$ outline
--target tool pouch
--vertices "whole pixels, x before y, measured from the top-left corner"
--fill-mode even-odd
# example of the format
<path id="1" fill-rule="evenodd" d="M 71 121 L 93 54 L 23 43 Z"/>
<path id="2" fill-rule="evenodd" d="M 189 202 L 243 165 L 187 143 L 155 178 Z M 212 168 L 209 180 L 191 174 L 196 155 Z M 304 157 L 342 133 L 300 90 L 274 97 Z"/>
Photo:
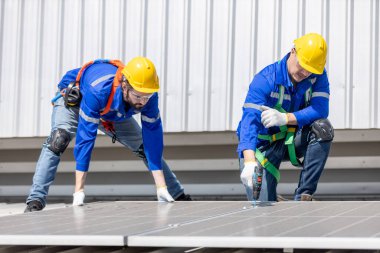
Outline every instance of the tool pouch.
<path id="1" fill-rule="evenodd" d="M 75 82 L 73 82 L 69 84 L 64 95 L 64 105 L 67 107 L 79 106 L 82 96 L 80 92 L 79 88 L 80 87 L 75 85 Z"/>

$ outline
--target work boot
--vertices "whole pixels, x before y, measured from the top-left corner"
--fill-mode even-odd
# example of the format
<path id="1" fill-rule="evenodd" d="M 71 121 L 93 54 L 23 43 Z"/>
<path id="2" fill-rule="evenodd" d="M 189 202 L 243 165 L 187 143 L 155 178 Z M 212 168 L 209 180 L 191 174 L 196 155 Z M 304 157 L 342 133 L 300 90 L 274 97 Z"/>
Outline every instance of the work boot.
<path id="1" fill-rule="evenodd" d="M 188 194 L 182 193 L 180 196 L 175 199 L 175 201 L 192 201 L 191 196 Z"/>
<path id="2" fill-rule="evenodd" d="M 27 203 L 27 207 L 25 208 L 24 213 L 32 212 L 36 211 L 40 211 L 44 208 L 41 202 L 37 200 L 33 200 Z"/>
<path id="3" fill-rule="evenodd" d="M 277 202 L 288 201 L 290 200 L 288 199 L 287 199 L 281 195 L 279 194 L 277 194 Z"/>
<path id="4" fill-rule="evenodd" d="M 312 200 L 312 195 L 308 194 L 301 194 L 300 202 L 301 201 L 312 201 L 313 199 Z"/>

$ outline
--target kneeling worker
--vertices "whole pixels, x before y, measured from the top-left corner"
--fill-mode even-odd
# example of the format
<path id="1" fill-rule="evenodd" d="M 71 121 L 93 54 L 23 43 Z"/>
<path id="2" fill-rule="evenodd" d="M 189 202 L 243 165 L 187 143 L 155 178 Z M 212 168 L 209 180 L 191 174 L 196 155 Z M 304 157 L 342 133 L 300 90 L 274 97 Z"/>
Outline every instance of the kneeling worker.
<path id="1" fill-rule="evenodd" d="M 319 34 L 311 33 L 294 40 L 294 46 L 288 54 L 281 60 L 266 67 L 255 76 L 250 86 L 243 108 L 243 115 L 237 131 L 239 140 L 238 151 L 240 159 L 241 179 L 244 185 L 249 200 L 276 201 L 277 197 L 276 187 L 280 179 L 279 167 L 283 160 L 290 160 L 293 165 L 302 167 L 298 186 L 295 191 L 294 200 L 311 200 L 326 162 L 334 135 L 333 127 L 327 119 L 329 111 L 329 83 L 325 67 L 327 51 L 327 46 L 323 37 Z M 298 159 L 304 157 L 303 162 Z"/>

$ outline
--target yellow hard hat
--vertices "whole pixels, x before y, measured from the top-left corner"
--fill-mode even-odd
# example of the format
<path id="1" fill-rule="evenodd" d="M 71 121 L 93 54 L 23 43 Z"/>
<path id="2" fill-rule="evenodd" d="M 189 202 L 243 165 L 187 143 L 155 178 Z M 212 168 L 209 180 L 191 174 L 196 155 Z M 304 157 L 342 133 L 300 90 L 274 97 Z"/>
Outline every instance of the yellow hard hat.
<path id="1" fill-rule="evenodd" d="M 309 33 L 295 40 L 294 41 L 295 48 L 298 61 L 301 66 L 306 70 L 312 73 L 317 74 L 322 74 L 325 66 L 327 53 L 327 46 L 326 42 L 323 37 L 319 34 L 315 33 Z"/>
<path id="2" fill-rule="evenodd" d="M 122 73 L 128 81 L 129 83 L 136 91 L 146 93 L 153 93 L 159 91 L 159 81 L 154 64 L 147 58 L 143 57 L 135 57 L 125 65 L 126 66 L 122 69 Z"/>

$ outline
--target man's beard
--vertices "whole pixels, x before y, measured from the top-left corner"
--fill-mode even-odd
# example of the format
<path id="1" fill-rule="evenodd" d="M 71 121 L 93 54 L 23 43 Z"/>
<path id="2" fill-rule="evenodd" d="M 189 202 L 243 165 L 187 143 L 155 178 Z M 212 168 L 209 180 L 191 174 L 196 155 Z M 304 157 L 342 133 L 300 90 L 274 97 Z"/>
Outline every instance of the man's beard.
<path id="1" fill-rule="evenodd" d="M 138 110 L 142 109 L 144 105 L 140 103 L 134 103 L 131 101 L 125 96 L 123 96 L 123 99 L 126 104 L 131 107 Z"/>
<path id="2" fill-rule="evenodd" d="M 129 103 L 133 108 L 138 109 L 142 109 L 144 105 L 140 103 Z"/>

